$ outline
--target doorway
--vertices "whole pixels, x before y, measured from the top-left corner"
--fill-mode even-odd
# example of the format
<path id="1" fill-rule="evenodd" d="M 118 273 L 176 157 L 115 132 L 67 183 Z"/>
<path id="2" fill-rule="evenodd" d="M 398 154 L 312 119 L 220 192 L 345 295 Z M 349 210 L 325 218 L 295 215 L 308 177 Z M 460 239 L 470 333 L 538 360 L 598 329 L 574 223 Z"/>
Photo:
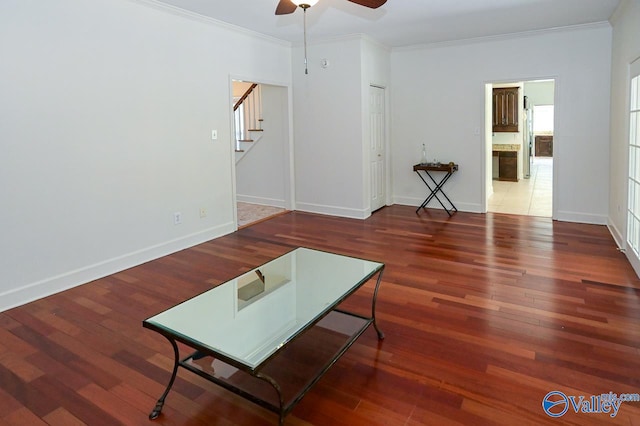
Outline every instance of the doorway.
<path id="1" fill-rule="evenodd" d="M 386 144 L 386 116 L 385 89 L 382 87 L 371 85 L 369 91 L 369 113 L 370 133 L 369 137 L 370 185 L 371 190 L 370 199 L 371 212 L 378 210 L 386 205 L 386 158 L 385 154 Z"/>
<path id="2" fill-rule="evenodd" d="M 232 133 L 233 167 L 235 180 L 234 195 L 236 205 L 235 220 L 237 227 L 244 227 L 292 209 L 292 152 L 289 135 L 288 87 L 241 80 L 232 80 Z"/>
<path id="3" fill-rule="evenodd" d="M 489 158 L 485 192 L 487 196 L 486 204 L 488 212 L 545 217 L 552 217 L 554 140 L 555 80 L 547 79 L 516 82 L 487 84 L 487 120 L 486 144 Z M 496 89 L 505 90 L 516 94 L 518 101 L 507 106 L 512 110 L 510 117 L 517 117 L 514 123 L 505 123 L 511 126 L 505 130 L 504 119 L 497 117 L 505 105 L 495 105 L 502 100 L 496 97 Z M 502 128 L 496 124 L 502 124 Z"/>

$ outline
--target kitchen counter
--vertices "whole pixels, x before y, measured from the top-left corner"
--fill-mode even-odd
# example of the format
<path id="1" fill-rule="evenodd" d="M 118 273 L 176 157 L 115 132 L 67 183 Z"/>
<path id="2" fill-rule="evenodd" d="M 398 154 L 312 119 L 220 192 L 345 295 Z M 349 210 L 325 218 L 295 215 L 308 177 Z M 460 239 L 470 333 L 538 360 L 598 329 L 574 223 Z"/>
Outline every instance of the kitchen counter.
<path id="1" fill-rule="evenodd" d="M 502 152 L 509 151 L 520 151 L 522 145 L 518 144 L 493 144 L 492 146 L 492 150 L 495 151 L 504 151 Z"/>
<path id="2" fill-rule="evenodd" d="M 518 152 L 521 148 L 521 145 L 517 144 L 493 144 L 492 148 L 493 150 L 493 170 L 497 169 L 497 173 L 492 173 L 493 178 L 497 178 L 502 181 L 511 181 L 518 182 Z"/>

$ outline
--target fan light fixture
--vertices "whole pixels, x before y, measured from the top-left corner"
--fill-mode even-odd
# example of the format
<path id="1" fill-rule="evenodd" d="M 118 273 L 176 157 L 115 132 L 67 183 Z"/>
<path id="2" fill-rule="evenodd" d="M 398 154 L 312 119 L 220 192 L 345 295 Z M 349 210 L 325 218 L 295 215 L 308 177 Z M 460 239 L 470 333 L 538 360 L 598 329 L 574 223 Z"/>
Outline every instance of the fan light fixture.
<path id="1" fill-rule="evenodd" d="M 304 9 L 306 9 L 315 5 L 318 1 L 319 0 L 291 0 L 291 2 L 295 4 L 295 5 Z"/>
<path id="2" fill-rule="evenodd" d="M 304 12 L 304 45 L 305 67 L 305 74 L 308 74 L 307 63 L 307 54 L 306 31 L 306 10 L 316 4 L 320 0 L 279 0 L 275 12 L 276 15 L 284 15 L 294 13 L 298 7 L 302 8 Z M 386 3 L 387 0 L 346 0 L 350 2 L 373 9 L 377 9 Z"/>
<path id="3" fill-rule="evenodd" d="M 306 32 L 306 10 L 316 4 L 319 0 L 291 0 L 292 3 L 299 7 L 303 9 L 303 16 L 304 38 L 304 54 L 305 74 L 308 74 L 307 47 Z"/>

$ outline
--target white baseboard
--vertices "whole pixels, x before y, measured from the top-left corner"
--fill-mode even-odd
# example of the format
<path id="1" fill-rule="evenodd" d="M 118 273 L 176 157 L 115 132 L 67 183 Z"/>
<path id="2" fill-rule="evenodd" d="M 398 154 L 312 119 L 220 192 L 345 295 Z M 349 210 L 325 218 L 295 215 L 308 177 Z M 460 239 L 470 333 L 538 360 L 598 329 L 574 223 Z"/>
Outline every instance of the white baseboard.
<path id="1" fill-rule="evenodd" d="M 244 202 L 248 203 L 255 204 L 270 206 L 282 208 L 286 208 L 286 204 L 285 200 L 268 198 L 237 194 L 235 199 L 239 202 Z"/>
<path id="2" fill-rule="evenodd" d="M 296 202 L 296 210 L 305 212 L 323 214 L 327 215 L 358 219 L 365 219 L 369 217 L 371 213 L 367 210 L 361 209 L 355 209 L 340 207 L 314 204 L 310 203 Z"/>
<path id="3" fill-rule="evenodd" d="M 33 301 L 104 277 L 196 245 L 235 231 L 234 223 L 229 223 L 208 229 L 176 239 L 162 243 L 84 267 L 26 285 L 0 294 L 0 312 L 28 303 Z"/>
<path id="4" fill-rule="evenodd" d="M 394 204 L 396 204 L 408 206 L 412 206 L 416 208 L 421 205 L 425 198 L 405 197 L 394 197 Z M 477 213 L 483 213 L 482 209 L 480 204 L 470 203 L 464 203 L 453 201 L 455 206 L 458 210 L 462 212 Z M 428 205 L 428 208 L 442 209 L 441 205 L 439 204 L 437 200 L 433 199 Z M 447 206 L 449 207 L 445 199 L 441 197 Z"/>
<path id="5" fill-rule="evenodd" d="M 613 223 L 610 219 L 607 222 L 607 227 L 617 245 L 619 249 L 624 249 L 626 248 L 626 244 L 625 240 L 623 236 L 618 229 Z"/>
<path id="6" fill-rule="evenodd" d="M 561 221 L 571 222 L 592 224 L 603 225 L 607 225 L 607 217 L 603 215 L 588 214 L 576 212 L 558 211 L 554 219 Z"/>
<path id="7" fill-rule="evenodd" d="M 633 249 L 633 248 L 627 246 L 627 243 L 625 238 L 618 228 L 615 226 L 611 220 L 608 220 L 607 227 L 619 249 L 623 252 L 630 263 L 635 272 L 638 277 L 640 277 L 640 260 Z"/>
<path id="8" fill-rule="evenodd" d="M 640 259 L 637 257 L 635 252 L 631 249 L 629 250 L 625 250 L 624 253 L 629 262 L 636 273 L 637 276 L 640 277 Z"/>

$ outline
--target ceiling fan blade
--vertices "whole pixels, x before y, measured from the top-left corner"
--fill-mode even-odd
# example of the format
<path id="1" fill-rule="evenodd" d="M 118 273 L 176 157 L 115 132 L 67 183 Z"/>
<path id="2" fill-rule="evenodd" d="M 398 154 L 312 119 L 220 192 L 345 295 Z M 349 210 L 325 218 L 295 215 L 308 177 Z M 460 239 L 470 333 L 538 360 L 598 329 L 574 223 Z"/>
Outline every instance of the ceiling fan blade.
<path id="1" fill-rule="evenodd" d="M 297 6 L 294 4 L 289 0 L 280 0 L 277 6 L 275 13 L 277 15 L 281 15 L 290 14 L 296 11 Z"/>
<path id="2" fill-rule="evenodd" d="M 385 4 L 387 0 L 348 0 L 348 1 L 367 7 L 375 9 Z"/>

